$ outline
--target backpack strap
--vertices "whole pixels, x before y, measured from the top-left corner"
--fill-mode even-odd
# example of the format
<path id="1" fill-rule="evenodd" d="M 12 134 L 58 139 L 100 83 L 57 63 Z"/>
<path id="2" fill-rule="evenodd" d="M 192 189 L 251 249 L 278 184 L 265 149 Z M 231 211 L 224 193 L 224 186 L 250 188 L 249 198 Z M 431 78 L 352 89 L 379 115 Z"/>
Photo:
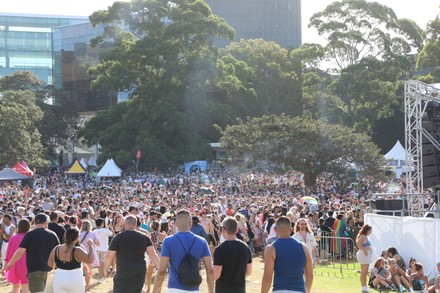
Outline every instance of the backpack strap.
<path id="1" fill-rule="evenodd" d="M 196 237 L 194 237 L 191 245 L 188 251 L 185 250 L 185 245 L 184 247 L 183 243 L 180 238 L 176 235 L 176 237 L 179 241 L 181 245 L 182 246 L 185 253 L 186 254 L 190 253 L 194 244 Z"/>
<path id="2" fill-rule="evenodd" d="M 185 248 L 182 241 L 181 240 L 177 235 L 176 233 L 175 237 L 177 238 L 181 245 L 185 253 L 185 255 L 189 253 L 191 250 L 194 244 L 196 237 L 193 238 L 193 241 L 188 252 L 186 252 Z M 170 262 L 170 263 L 172 267 L 176 273 L 178 272 L 172 263 L 171 259 Z"/>

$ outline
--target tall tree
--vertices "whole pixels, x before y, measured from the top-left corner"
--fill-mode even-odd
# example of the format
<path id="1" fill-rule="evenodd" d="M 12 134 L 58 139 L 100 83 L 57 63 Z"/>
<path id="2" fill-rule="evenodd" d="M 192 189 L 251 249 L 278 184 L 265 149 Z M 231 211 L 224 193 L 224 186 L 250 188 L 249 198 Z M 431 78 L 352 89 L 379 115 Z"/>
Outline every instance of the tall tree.
<path id="1" fill-rule="evenodd" d="M 253 116 L 260 116 L 266 114 L 276 114 L 285 113 L 293 115 L 300 115 L 302 112 L 301 73 L 301 65 L 300 61 L 291 57 L 289 51 L 274 42 L 267 42 L 262 39 L 257 39 L 245 40 L 243 39 L 238 42 L 232 43 L 222 50 L 219 62 L 219 76 L 217 80 L 217 85 L 219 89 L 224 90 L 228 102 L 235 110 L 236 116 L 240 117 Z"/>
<path id="2" fill-rule="evenodd" d="M 440 18 L 438 15 L 436 18 L 428 23 L 427 29 L 424 35 L 425 43 L 417 58 L 417 67 L 423 75 L 420 79 L 428 83 L 438 83 L 440 80 Z"/>
<path id="3" fill-rule="evenodd" d="M 107 87 L 119 91 L 126 91 L 130 93 L 130 100 L 123 105 L 118 105 L 93 118 L 80 133 L 88 143 L 100 142 L 104 156 L 112 156 L 125 166 L 129 163 L 137 148 L 141 148 L 144 154 L 142 160 L 145 166 L 165 168 L 187 160 L 208 158 L 209 152 L 208 141 L 202 138 L 201 133 L 207 132 L 208 126 L 213 133 L 212 125 L 207 126 L 206 113 L 209 109 L 209 102 L 204 98 L 208 82 L 216 74 L 215 63 L 217 51 L 212 43 L 214 37 L 233 38 L 234 30 L 220 18 L 212 13 L 208 5 L 202 0 L 180 0 L 171 2 L 162 0 L 137 0 L 129 2 L 116 2 L 107 10 L 95 12 L 90 18 L 93 25 L 104 25 L 104 33 L 93 41 L 93 45 L 99 44 L 106 48 L 102 55 L 100 64 L 90 69 L 89 73 L 95 79 L 93 87 Z"/>
<path id="4" fill-rule="evenodd" d="M 304 173 L 304 179 L 306 186 L 313 189 L 317 176 L 323 172 L 334 170 L 336 166 L 344 166 L 348 163 L 353 163 L 366 176 L 371 176 L 375 178 L 380 178 L 385 175 L 381 169 L 384 164 L 384 158 L 379 154 L 379 150 L 367 135 L 354 132 L 352 128 L 301 117 L 294 117 L 283 115 L 267 115 L 257 118 L 249 118 L 245 120 L 238 120 L 238 124 L 227 126 L 222 132 L 221 144 L 232 158 L 240 161 L 247 157 L 250 161 L 267 160 L 284 164 L 296 170 Z"/>
<path id="5" fill-rule="evenodd" d="M 7 164 L 11 166 L 24 159 L 30 166 L 39 167 L 46 166 L 43 157 L 43 147 L 40 141 L 41 136 L 36 126 L 38 122 L 42 119 L 43 114 L 39 107 L 36 105 L 35 94 L 29 90 L 8 90 L 0 92 L 0 150 L 0 164 Z"/>
<path id="6" fill-rule="evenodd" d="M 318 33 L 327 41 L 325 46 L 328 58 L 331 61 L 336 65 L 338 70 L 340 70 L 356 64 L 365 57 L 373 58 L 383 60 L 396 55 L 404 55 L 421 48 L 422 42 L 422 31 L 413 21 L 406 19 L 398 19 L 393 10 L 390 8 L 377 2 L 372 2 L 364 0 L 344 0 L 334 2 L 328 6 L 322 11 L 315 14 L 311 17 L 309 27 L 313 27 L 317 29 Z"/>
<path id="7" fill-rule="evenodd" d="M 67 142 L 67 129 L 77 124 L 78 113 L 74 97 L 69 93 L 61 89 L 57 89 L 53 86 L 47 85 L 30 72 L 26 71 L 17 71 L 10 75 L 4 77 L 0 79 L 0 91 L 24 91 L 28 90 L 34 93 L 36 105 L 42 110 L 43 114 L 42 118 L 35 123 L 41 136 L 41 142 L 49 155 L 55 155 L 55 148 L 59 146 L 66 146 Z"/>

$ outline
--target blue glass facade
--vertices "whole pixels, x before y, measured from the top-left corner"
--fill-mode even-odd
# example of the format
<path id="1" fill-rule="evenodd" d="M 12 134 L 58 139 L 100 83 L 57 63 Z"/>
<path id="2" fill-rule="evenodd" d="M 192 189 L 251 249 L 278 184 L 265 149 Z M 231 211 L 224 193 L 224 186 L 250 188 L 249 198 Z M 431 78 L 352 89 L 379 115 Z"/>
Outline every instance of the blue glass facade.
<path id="1" fill-rule="evenodd" d="M 46 83 L 53 84 L 52 28 L 67 25 L 88 22 L 88 19 L 83 17 L 62 17 L 46 16 L 28 15 L 0 14 L 0 76 L 9 75 L 17 71 L 30 71 Z"/>

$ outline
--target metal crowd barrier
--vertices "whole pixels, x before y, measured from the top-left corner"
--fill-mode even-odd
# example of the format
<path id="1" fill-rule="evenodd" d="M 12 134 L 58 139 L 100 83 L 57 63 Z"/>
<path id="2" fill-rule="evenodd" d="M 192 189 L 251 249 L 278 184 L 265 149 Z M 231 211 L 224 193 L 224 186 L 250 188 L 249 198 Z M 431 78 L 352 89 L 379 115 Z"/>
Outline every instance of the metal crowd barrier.
<path id="1" fill-rule="evenodd" d="M 314 256 L 315 260 L 315 265 L 323 267 L 335 268 L 333 269 L 339 268 L 341 275 L 343 272 L 343 270 L 350 270 L 354 271 L 356 268 L 356 253 L 358 249 L 353 239 L 346 237 L 341 237 L 336 234 L 336 232 L 331 232 L 315 231 L 315 239 L 318 245 L 318 255 Z"/>

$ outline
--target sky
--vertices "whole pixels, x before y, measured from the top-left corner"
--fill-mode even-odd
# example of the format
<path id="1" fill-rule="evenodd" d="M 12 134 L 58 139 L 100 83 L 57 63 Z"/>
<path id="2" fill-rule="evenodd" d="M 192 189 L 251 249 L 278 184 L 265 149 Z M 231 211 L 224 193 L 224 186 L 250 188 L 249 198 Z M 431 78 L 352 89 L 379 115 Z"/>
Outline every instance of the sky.
<path id="1" fill-rule="evenodd" d="M 5 13 L 32 14 L 58 15 L 81 16 L 88 16 L 97 10 L 105 9 L 112 4 L 115 0 L 1 0 L 0 12 Z M 414 20 L 420 27 L 425 28 L 428 21 L 434 19 L 440 12 L 440 2 L 437 0 L 419 0 L 415 1 L 405 0 L 377 0 L 375 1 L 391 7 L 399 18 L 409 18 Z M 320 43 L 319 37 L 314 29 L 308 29 L 309 19 L 313 14 L 322 10 L 329 4 L 335 0 L 302 0 L 302 37 L 303 43 L 310 42 L 315 42 Z"/>

